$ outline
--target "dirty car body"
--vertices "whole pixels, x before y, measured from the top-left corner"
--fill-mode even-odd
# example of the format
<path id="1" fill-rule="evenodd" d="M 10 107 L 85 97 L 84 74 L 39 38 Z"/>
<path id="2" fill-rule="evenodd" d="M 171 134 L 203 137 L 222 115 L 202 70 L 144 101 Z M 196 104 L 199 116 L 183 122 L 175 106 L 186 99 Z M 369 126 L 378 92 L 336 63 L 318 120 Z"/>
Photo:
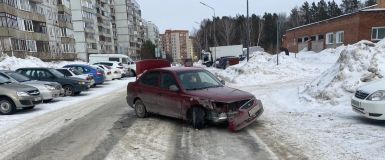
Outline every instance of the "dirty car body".
<path id="1" fill-rule="evenodd" d="M 163 67 L 165 68 L 150 69 L 146 71 L 134 82 L 129 83 L 127 87 L 127 103 L 135 109 L 136 102 L 139 100 L 143 103 L 147 112 L 178 118 L 192 122 L 194 118 L 194 111 L 197 107 L 204 112 L 204 121 L 208 121 L 214 123 L 228 123 L 229 129 L 235 131 L 242 129 L 256 120 L 263 112 L 263 107 L 261 101 L 255 98 L 252 94 L 236 89 L 225 86 L 213 75 L 205 69 L 198 68 L 176 67 Z"/>

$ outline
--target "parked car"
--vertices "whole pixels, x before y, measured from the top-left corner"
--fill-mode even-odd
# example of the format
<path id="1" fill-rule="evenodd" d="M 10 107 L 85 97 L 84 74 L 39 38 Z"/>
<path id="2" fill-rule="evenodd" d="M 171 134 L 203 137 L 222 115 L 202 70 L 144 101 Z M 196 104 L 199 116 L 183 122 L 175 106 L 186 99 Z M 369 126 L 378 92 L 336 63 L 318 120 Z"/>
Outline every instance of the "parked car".
<path id="1" fill-rule="evenodd" d="M 129 83 L 127 87 L 127 101 L 128 105 L 134 108 L 137 116 L 141 118 L 146 117 L 149 113 L 153 113 L 187 120 L 193 127 L 198 129 L 203 128 L 208 121 L 215 123 L 228 123 L 229 129 L 233 131 L 239 130 L 254 122 L 263 112 L 263 107 L 261 101 L 255 98 L 252 94 L 236 89 L 225 86 L 223 82 L 219 80 L 207 70 L 201 68 L 183 67 L 167 67 L 171 65 L 169 64 L 162 67 L 153 60 L 147 61 L 146 60 L 137 62 L 137 73 L 141 74 L 138 79 L 134 82 Z M 147 70 L 142 74 L 140 68 L 144 68 Z M 151 67 L 152 64 L 158 67 Z"/>
<path id="2" fill-rule="evenodd" d="M 123 72 L 123 77 L 129 76 L 132 77 L 136 76 L 136 67 L 135 63 L 129 56 L 120 54 L 93 54 L 89 55 L 89 62 L 92 64 L 102 62 L 116 62 L 120 63 L 123 67 L 124 71 Z"/>
<path id="3" fill-rule="evenodd" d="M 352 109 L 359 114 L 371 119 L 381 120 L 385 120 L 385 79 L 380 79 L 382 80 L 375 81 L 367 84 L 358 88 L 351 100 Z"/>
<path id="4" fill-rule="evenodd" d="M 108 66 L 102 65 L 93 65 L 91 66 L 98 67 L 99 67 L 104 70 L 105 75 L 106 79 L 106 81 L 109 81 L 117 78 L 118 76 L 119 78 L 119 75 L 115 73 L 113 73 L 112 68 Z"/>
<path id="5" fill-rule="evenodd" d="M 84 74 L 89 74 L 93 76 L 95 81 L 95 85 L 99 85 L 104 83 L 105 79 L 104 72 L 102 69 L 98 69 L 93 67 L 89 65 L 83 64 L 70 64 L 72 65 L 67 65 L 62 68 L 68 68 L 79 71 Z"/>
<path id="6" fill-rule="evenodd" d="M 61 73 L 55 69 L 51 68 L 21 68 L 16 70 L 16 72 L 18 72 L 28 77 L 33 80 L 45 81 L 54 82 L 61 84 L 65 92 L 64 94 L 67 96 L 71 96 L 80 94 L 82 91 L 86 91 L 88 88 L 88 83 L 83 80 L 79 78 L 73 77 L 66 77 Z"/>
<path id="7" fill-rule="evenodd" d="M 125 74 L 127 74 L 124 69 L 122 64 L 118 62 L 100 62 L 92 64 L 95 65 L 102 65 L 106 66 L 111 67 L 111 70 L 114 77 L 113 79 L 118 79 L 123 78 Z"/>
<path id="8" fill-rule="evenodd" d="M 136 75 L 136 68 L 135 66 L 135 70 L 127 68 L 122 63 L 118 62 L 110 61 L 111 62 L 106 61 L 108 62 L 102 62 L 94 63 L 94 65 L 103 65 L 111 67 L 113 69 L 119 69 L 121 71 L 122 75 L 122 77 L 135 77 Z"/>
<path id="9" fill-rule="evenodd" d="M 217 59 L 215 65 L 216 68 L 226 69 L 228 67 L 234 65 L 239 64 L 240 59 L 239 57 L 227 56 L 226 57 L 222 57 Z"/>
<path id="10" fill-rule="evenodd" d="M 23 109 L 32 109 L 38 104 L 42 102 L 42 98 L 38 89 L 34 87 L 17 83 L 12 83 L 9 79 L 5 77 L 0 75 L 0 114 L 7 114 L 5 115 L 13 114 L 15 111 Z"/>
<path id="11" fill-rule="evenodd" d="M 64 75 L 68 77 L 74 77 L 82 79 L 88 83 L 89 85 L 88 87 L 94 86 L 95 82 L 95 81 L 92 75 L 86 74 L 84 74 L 79 71 L 73 69 L 67 68 L 58 68 L 60 69 L 55 69 L 60 72 Z"/>
<path id="12" fill-rule="evenodd" d="M 13 71 L 6 70 L 2 70 L 1 72 L 0 70 L 0 75 L 7 78 L 12 82 L 20 83 L 26 85 L 28 85 L 34 87 L 38 89 L 42 97 L 43 101 L 47 102 L 52 100 L 55 98 L 59 97 L 62 92 L 62 88 L 60 84 L 56 82 L 39 81 L 33 80 L 17 72 Z"/>

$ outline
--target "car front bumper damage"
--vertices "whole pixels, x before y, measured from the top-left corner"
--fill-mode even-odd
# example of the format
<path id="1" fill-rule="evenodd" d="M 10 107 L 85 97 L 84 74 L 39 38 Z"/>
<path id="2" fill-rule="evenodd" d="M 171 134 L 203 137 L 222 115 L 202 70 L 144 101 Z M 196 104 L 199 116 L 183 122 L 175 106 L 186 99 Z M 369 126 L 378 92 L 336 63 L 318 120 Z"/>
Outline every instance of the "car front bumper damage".
<path id="1" fill-rule="evenodd" d="M 228 119 L 228 126 L 229 130 L 233 131 L 237 131 L 242 129 L 249 125 L 255 121 L 257 120 L 257 118 L 261 116 L 261 115 L 264 111 L 263 106 L 261 101 L 255 99 L 253 102 L 253 103 L 252 107 L 249 107 L 243 106 L 239 108 L 238 113 Z"/>

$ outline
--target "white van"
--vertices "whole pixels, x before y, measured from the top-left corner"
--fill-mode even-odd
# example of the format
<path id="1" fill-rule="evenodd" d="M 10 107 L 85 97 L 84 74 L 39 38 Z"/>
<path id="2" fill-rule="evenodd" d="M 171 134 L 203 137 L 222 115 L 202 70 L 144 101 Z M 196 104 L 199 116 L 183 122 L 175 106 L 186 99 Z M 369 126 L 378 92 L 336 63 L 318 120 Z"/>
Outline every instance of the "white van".
<path id="1" fill-rule="evenodd" d="M 117 54 L 90 54 L 89 57 L 89 63 L 92 64 L 100 62 L 120 62 L 123 66 L 126 72 L 125 76 L 135 76 L 136 74 L 136 65 L 134 61 L 129 57 L 127 55 Z"/>

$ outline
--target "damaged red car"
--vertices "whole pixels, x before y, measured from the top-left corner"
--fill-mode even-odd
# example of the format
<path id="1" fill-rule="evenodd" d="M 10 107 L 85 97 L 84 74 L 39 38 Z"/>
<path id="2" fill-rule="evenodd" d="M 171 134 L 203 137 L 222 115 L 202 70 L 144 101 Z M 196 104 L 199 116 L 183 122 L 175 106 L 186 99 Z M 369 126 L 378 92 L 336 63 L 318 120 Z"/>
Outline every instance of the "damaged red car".
<path id="1" fill-rule="evenodd" d="M 134 108 L 137 117 L 144 118 L 150 113 L 168 116 L 182 119 L 188 121 L 194 128 L 201 129 L 209 122 L 218 123 L 228 123 L 229 129 L 235 131 L 242 129 L 256 120 L 264 111 L 261 101 L 255 98 L 252 94 L 236 89 L 225 86 L 223 82 L 207 70 L 201 68 L 183 67 L 170 67 L 170 64 L 162 60 L 145 60 L 137 62 L 137 73 L 143 72 L 136 81 L 128 84 L 127 89 L 127 101 L 128 105 Z"/>

